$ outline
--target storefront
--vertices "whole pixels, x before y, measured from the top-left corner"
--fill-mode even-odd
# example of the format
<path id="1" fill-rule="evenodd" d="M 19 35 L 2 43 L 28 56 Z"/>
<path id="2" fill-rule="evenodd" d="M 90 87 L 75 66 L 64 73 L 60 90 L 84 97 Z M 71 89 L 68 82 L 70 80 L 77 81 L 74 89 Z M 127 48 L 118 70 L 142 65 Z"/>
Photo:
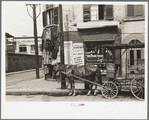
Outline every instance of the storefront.
<path id="1" fill-rule="evenodd" d="M 121 62 L 120 55 L 120 49 L 113 49 L 112 47 L 108 47 L 108 46 L 117 45 L 121 43 L 121 33 L 119 27 L 118 29 L 118 24 L 114 23 L 113 25 L 108 25 L 105 23 L 102 23 L 107 25 L 105 26 L 100 26 L 96 25 L 95 29 L 94 26 L 90 26 L 81 25 L 83 26 L 79 25 L 78 30 L 80 36 L 82 37 L 84 45 L 84 61 L 86 65 L 90 64 L 95 65 L 100 65 L 98 66 L 102 67 L 102 75 L 107 75 L 107 70 L 109 63 L 112 65 L 114 65 L 114 72 L 116 72 L 115 69 L 116 71 L 118 67 L 121 67 L 120 62 Z M 98 25 L 98 22 L 97 23 Z"/>
<path id="2" fill-rule="evenodd" d="M 128 78 L 132 78 L 137 76 L 144 75 L 145 71 L 145 48 L 143 47 L 136 47 L 128 49 L 127 49 L 126 53 L 124 50 L 125 53 L 122 58 L 122 62 L 123 68 L 122 66 L 123 70 L 122 68 L 124 74 L 125 74 L 127 70 L 127 76 Z M 145 39 L 143 34 L 131 34 L 127 35 L 123 41 L 123 43 L 133 46 L 140 46 L 144 44 L 145 43 Z M 127 66 L 125 65 L 126 63 L 125 59 L 127 59 Z M 126 54 L 127 51 L 127 56 Z"/>

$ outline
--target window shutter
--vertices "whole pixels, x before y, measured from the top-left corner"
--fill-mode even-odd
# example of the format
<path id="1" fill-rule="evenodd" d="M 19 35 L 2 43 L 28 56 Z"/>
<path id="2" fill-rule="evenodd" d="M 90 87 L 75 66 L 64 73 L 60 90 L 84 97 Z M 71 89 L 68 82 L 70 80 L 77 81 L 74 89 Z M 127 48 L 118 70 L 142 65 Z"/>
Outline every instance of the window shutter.
<path id="1" fill-rule="evenodd" d="M 135 17 L 139 16 L 143 16 L 144 14 L 143 5 L 135 5 L 134 7 L 134 11 Z"/>
<path id="2" fill-rule="evenodd" d="M 54 9 L 51 9 L 51 24 L 54 24 Z"/>
<path id="3" fill-rule="evenodd" d="M 49 16 L 49 24 L 53 24 L 51 22 L 52 17 L 51 19 L 51 10 L 48 10 Z"/>
<path id="4" fill-rule="evenodd" d="M 98 6 L 96 5 L 92 5 L 90 9 L 91 11 L 91 20 L 97 20 L 97 18 Z"/>
<path id="5" fill-rule="evenodd" d="M 47 24 L 47 14 L 45 10 L 42 14 L 43 16 L 43 26 L 44 28 Z"/>
<path id="6" fill-rule="evenodd" d="M 107 5 L 105 6 L 106 14 L 106 20 L 113 19 L 113 5 Z"/>
<path id="7" fill-rule="evenodd" d="M 127 5 L 127 17 L 134 17 L 134 5 Z"/>
<path id="8" fill-rule="evenodd" d="M 91 21 L 90 9 L 90 5 L 83 5 L 83 20 L 84 22 Z"/>

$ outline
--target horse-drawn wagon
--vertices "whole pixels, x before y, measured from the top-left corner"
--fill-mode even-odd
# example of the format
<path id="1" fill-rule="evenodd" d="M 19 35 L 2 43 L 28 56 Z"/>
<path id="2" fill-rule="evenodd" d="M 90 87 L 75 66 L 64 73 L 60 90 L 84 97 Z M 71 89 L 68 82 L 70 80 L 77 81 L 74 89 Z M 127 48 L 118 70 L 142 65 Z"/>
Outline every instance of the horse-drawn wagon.
<path id="1" fill-rule="evenodd" d="M 63 75 L 64 74 L 71 79 L 75 78 L 80 80 L 84 82 L 87 82 L 93 85 L 99 86 L 98 89 L 100 89 L 102 94 L 105 98 L 115 98 L 118 94 L 120 91 L 125 90 L 128 86 L 129 88 L 129 89 L 136 98 L 140 100 L 144 100 L 145 96 L 145 92 L 144 72 L 144 62 L 145 61 L 141 62 L 137 59 L 136 60 L 138 66 L 134 66 L 137 67 L 134 69 L 138 70 L 143 69 L 143 72 L 138 74 L 132 73 L 130 72 L 128 75 L 127 68 L 131 66 L 128 66 L 128 62 L 127 53 L 129 49 L 138 48 L 144 48 L 144 44 L 140 43 L 140 44 L 133 45 L 123 44 L 115 46 L 103 45 L 100 47 L 104 47 L 112 49 L 118 49 L 122 52 L 123 50 L 123 53 L 121 53 L 121 56 L 123 56 L 125 52 L 126 53 L 125 60 L 126 60 L 125 65 L 125 74 L 122 76 L 117 75 L 119 72 L 120 68 L 119 66 L 116 70 L 115 67 L 115 60 L 107 63 L 106 66 L 107 66 L 107 70 L 106 77 L 109 79 L 105 82 L 101 83 L 101 81 L 95 82 L 95 78 L 93 78 L 97 75 L 98 78 L 101 79 L 101 72 L 100 74 L 101 69 L 99 69 L 99 65 L 95 66 L 96 65 L 91 65 L 79 66 L 79 67 L 71 65 L 71 68 L 70 66 L 66 68 L 67 70 L 66 72 L 62 71 Z"/>

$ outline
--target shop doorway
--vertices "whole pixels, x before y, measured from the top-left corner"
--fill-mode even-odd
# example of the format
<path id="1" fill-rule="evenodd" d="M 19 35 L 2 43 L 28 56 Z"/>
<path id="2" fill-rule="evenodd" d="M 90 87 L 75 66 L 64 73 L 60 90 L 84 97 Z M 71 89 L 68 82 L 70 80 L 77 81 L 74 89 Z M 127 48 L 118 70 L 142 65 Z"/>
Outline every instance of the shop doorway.
<path id="1" fill-rule="evenodd" d="M 145 51 L 144 53 L 144 48 L 131 48 L 133 49 L 128 49 L 127 52 L 128 53 L 127 56 L 128 60 L 127 58 L 128 65 L 127 69 L 128 73 L 133 74 L 133 73 L 136 74 L 136 73 L 139 74 L 144 74 L 144 61 L 145 63 L 144 55 Z M 136 43 L 137 44 L 141 43 L 141 41 L 136 39 L 132 40 L 129 42 L 129 45 L 134 45 L 134 47 Z"/>

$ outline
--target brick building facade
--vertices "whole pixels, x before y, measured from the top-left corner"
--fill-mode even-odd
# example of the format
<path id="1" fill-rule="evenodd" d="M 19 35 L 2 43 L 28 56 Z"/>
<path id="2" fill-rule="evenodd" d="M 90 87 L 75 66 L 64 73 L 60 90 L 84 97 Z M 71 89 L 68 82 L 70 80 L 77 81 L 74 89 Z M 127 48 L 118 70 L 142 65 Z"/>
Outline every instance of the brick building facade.
<path id="1" fill-rule="evenodd" d="M 84 44 L 83 45 L 84 51 L 84 59 L 83 57 L 84 64 L 101 64 L 101 62 L 97 60 L 98 61 L 91 62 L 90 58 L 86 58 L 88 57 L 92 57 L 90 55 L 94 54 L 95 47 L 102 45 L 118 45 L 122 43 L 129 44 L 131 41 L 133 44 L 137 41 L 140 41 L 137 43 L 145 43 L 145 38 L 144 40 L 145 32 L 145 5 L 143 4 L 103 4 L 105 3 L 99 4 L 84 4 L 80 3 L 82 4 L 62 4 L 62 9 L 63 33 L 64 43 L 72 42 L 72 46 L 68 49 L 67 47 L 67 52 L 64 52 L 64 58 L 70 57 L 70 59 L 65 59 L 65 64 L 66 63 L 68 63 L 66 60 L 72 60 L 71 64 L 75 64 L 72 59 L 71 56 L 74 59 L 71 47 L 73 48 L 73 44 L 80 43 Z M 45 25 L 55 24 L 59 26 L 58 7 L 60 6 L 57 4 L 47 4 L 43 5 L 43 27 L 47 26 Z M 128 50 L 127 53 L 130 53 L 127 55 L 128 59 L 128 66 L 129 64 L 128 72 L 133 73 L 137 73 L 139 72 L 135 70 L 133 71 L 129 69 L 134 67 L 132 66 L 139 67 L 138 66 L 135 60 L 135 59 L 139 57 L 136 55 L 142 56 L 138 58 L 142 60 L 141 61 L 144 61 L 144 50 L 142 47 L 141 51 L 137 51 L 137 49 L 133 49 L 133 51 Z M 126 52 L 121 58 L 121 52 L 120 49 L 117 49 L 114 51 L 111 50 L 114 55 L 116 66 L 121 68 L 122 74 L 123 75 L 125 74 L 126 68 Z M 134 59 L 133 60 L 132 64 L 130 64 L 130 59 Z M 145 64 L 142 62 L 139 65 L 143 66 Z M 106 65 L 103 65 L 104 70 L 106 70 Z M 101 49 L 102 53 L 105 50 Z M 135 56 L 133 57 L 129 58 L 131 57 L 129 56 Z M 138 54 L 135 53 L 138 52 Z"/>

